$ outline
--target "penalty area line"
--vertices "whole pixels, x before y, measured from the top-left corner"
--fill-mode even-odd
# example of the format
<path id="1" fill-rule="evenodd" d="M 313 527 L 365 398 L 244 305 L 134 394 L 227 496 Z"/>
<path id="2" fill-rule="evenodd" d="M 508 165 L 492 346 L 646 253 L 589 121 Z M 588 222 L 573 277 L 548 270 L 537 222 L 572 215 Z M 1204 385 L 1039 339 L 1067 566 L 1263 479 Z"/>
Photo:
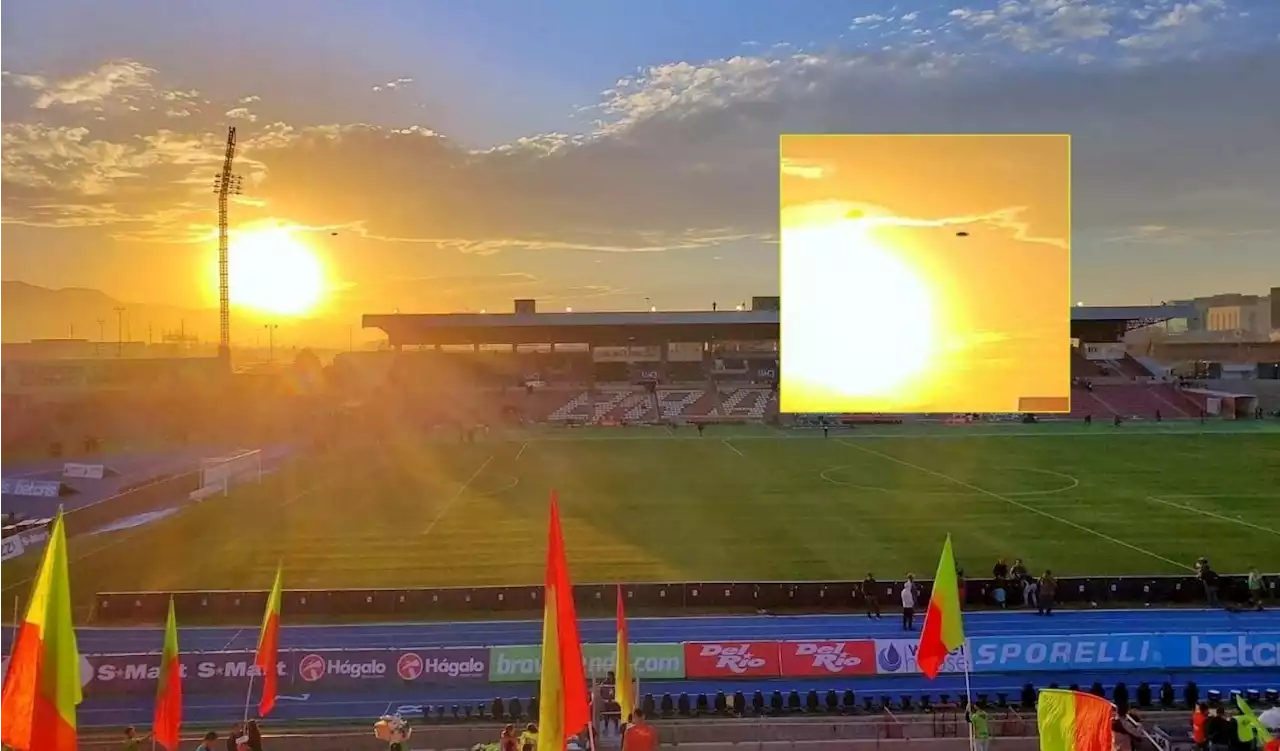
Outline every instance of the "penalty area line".
<path id="1" fill-rule="evenodd" d="M 1197 508 L 1172 502 L 1156 496 L 1147 496 L 1147 500 L 1184 511 L 1202 515 L 1211 518 L 1243 526 L 1280 537 L 1280 531 L 1241 519 L 1231 517 L 1211 511 Z"/>
<path id="2" fill-rule="evenodd" d="M 494 459 L 494 455 L 491 455 L 470 477 L 444 505 L 423 532 L 422 536 L 427 536 L 455 503 Z"/>
<path id="3" fill-rule="evenodd" d="M 745 458 L 745 453 L 731 443 L 729 439 L 726 438 L 721 440 L 722 443 L 739 456 Z"/>

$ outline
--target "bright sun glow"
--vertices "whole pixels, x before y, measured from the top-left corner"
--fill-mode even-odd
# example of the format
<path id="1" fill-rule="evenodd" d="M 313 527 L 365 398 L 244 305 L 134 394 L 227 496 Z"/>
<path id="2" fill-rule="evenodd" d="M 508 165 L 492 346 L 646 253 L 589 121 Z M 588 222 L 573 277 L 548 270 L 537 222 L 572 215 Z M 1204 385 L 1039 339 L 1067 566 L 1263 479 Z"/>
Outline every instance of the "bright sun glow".
<path id="1" fill-rule="evenodd" d="M 832 224 L 783 230 L 783 245 L 789 258 L 785 273 L 784 289 L 829 290 L 841 300 L 848 317 L 825 326 L 817 320 L 788 329 L 784 355 L 797 355 L 788 361 L 803 380 L 847 397 L 890 397 L 925 370 L 938 348 L 932 296 L 927 282 L 895 254 L 878 244 L 866 225 L 853 219 Z"/>
<path id="2" fill-rule="evenodd" d="M 232 233 L 229 248 L 229 283 L 231 304 L 264 312 L 285 315 L 297 315 L 309 312 L 322 300 L 326 288 L 323 264 L 313 251 L 297 238 L 288 227 L 273 227 Z"/>

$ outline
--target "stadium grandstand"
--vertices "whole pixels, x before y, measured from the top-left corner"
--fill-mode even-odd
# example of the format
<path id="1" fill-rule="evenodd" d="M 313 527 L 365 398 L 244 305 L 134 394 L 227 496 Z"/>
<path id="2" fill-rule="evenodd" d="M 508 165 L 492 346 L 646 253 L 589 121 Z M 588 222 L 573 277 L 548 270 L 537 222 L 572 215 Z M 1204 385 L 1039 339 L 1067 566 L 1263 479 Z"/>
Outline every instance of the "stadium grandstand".
<path id="1" fill-rule="evenodd" d="M 335 367 L 366 388 L 388 381 L 441 422 L 509 422 L 614 425 L 668 423 L 786 421 L 778 412 L 779 298 L 755 297 L 749 309 L 684 312 L 538 312 L 532 300 L 516 300 L 516 313 L 407 314 L 365 315 L 364 326 L 386 332 L 388 351 L 337 355 Z M 1255 392 L 1190 387 L 1194 372 L 1180 372 L 1145 354 L 1132 355 L 1124 342 L 1126 333 L 1190 315 L 1183 305 L 1072 308 L 1072 374 L 1074 387 L 1071 414 L 1052 416 L 1061 419 L 1180 419 L 1210 417 L 1252 417 L 1263 405 Z M 1220 353 L 1280 359 L 1280 344 L 1268 343 L 1254 350 Z"/>

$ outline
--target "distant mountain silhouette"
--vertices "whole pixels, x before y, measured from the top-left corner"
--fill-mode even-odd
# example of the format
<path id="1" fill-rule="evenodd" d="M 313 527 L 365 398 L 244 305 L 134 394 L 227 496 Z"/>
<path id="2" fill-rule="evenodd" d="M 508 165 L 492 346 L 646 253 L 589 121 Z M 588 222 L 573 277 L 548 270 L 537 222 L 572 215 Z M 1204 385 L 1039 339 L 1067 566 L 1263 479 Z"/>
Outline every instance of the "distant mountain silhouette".
<path id="1" fill-rule="evenodd" d="M 19 281 L 4 281 L 0 287 L 3 343 L 17 343 L 40 339 L 60 339 L 71 338 L 112 342 L 122 338 L 129 341 L 162 343 L 167 335 L 176 335 L 181 332 L 201 343 L 216 342 L 218 334 L 217 309 L 194 309 L 121 301 L 99 290 L 86 288 L 52 289 Z M 275 343 L 282 351 L 300 346 L 346 348 L 352 343 L 362 347 L 380 336 L 375 331 L 360 332 L 358 315 L 305 319 L 292 319 L 233 308 L 232 315 L 232 347 L 267 347 L 269 340 L 263 329 L 264 323 L 279 324 L 274 336 Z M 116 308 L 124 308 L 124 332 L 122 337 Z"/>
<path id="2" fill-rule="evenodd" d="M 147 341 L 149 324 L 153 339 L 159 342 L 165 332 L 176 331 L 184 326 L 188 334 L 195 334 L 205 341 L 217 336 L 217 310 L 193 310 L 174 307 L 122 302 L 99 290 L 84 288 L 51 289 L 19 281 L 4 281 L 0 287 L 0 309 L 3 342 L 27 342 L 33 339 L 68 338 L 115 341 L 121 337 L 116 309 L 122 307 L 126 310 L 124 338 L 136 341 Z"/>

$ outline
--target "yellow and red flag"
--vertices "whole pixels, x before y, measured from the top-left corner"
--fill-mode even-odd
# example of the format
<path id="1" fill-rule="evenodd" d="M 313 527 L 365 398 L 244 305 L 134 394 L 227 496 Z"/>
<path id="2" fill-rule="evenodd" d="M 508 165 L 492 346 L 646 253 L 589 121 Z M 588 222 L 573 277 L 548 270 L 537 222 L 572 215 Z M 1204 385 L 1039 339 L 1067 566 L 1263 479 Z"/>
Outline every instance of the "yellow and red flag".
<path id="1" fill-rule="evenodd" d="M 18 627 L 7 672 L 4 677 L 0 713 L 0 739 L 6 747 L 18 751 L 75 751 L 77 744 L 76 708 L 82 699 L 79 655 L 73 625 L 68 570 L 67 545 L 62 512 L 59 510 L 36 577 L 24 621 Z"/>
<path id="2" fill-rule="evenodd" d="M 964 645 L 965 639 L 962 614 L 957 582 L 958 576 L 949 534 L 945 541 L 934 582 L 917 650 L 917 662 L 922 672 L 930 679 L 935 678 L 951 652 Z"/>
<path id="3" fill-rule="evenodd" d="M 273 709 L 277 696 L 277 671 L 282 591 L 282 567 L 278 567 L 273 586 L 269 595 L 256 653 L 255 664 L 262 673 L 262 690 L 259 706 L 259 716 L 264 717 Z"/>
<path id="4" fill-rule="evenodd" d="M 634 682 L 633 667 L 629 650 L 629 636 L 625 612 L 624 600 L 622 587 L 618 584 L 616 609 L 617 633 L 615 675 L 615 698 L 621 710 L 621 722 L 629 722 L 636 705 L 636 687 Z"/>
<path id="5" fill-rule="evenodd" d="M 169 751 L 178 751 L 182 716 L 181 664 L 178 643 L 174 602 L 171 595 L 169 604 L 160 669 L 158 676 L 157 692 L 153 723 L 153 736 L 156 742 Z"/>
<path id="6" fill-rule="evenodd" d="M 1113 751 L 1113 705 L 1104 699 L 1091 694 L 1059 689 L 1042 689 L 1039 694 L 1037 705 L 1038 722 L 1041 751 Z"/>
<path id="7" fill-rule="evenodd" d="M 545 579 L 543 644 L 542 648 L 537 751 L 564 751 L 568 738 L 588 727 L 590 716 L 587 683 L 570 577 L 565 554 L 557 497 L 553 490 L 551 497 L 548 548 Z"/>

